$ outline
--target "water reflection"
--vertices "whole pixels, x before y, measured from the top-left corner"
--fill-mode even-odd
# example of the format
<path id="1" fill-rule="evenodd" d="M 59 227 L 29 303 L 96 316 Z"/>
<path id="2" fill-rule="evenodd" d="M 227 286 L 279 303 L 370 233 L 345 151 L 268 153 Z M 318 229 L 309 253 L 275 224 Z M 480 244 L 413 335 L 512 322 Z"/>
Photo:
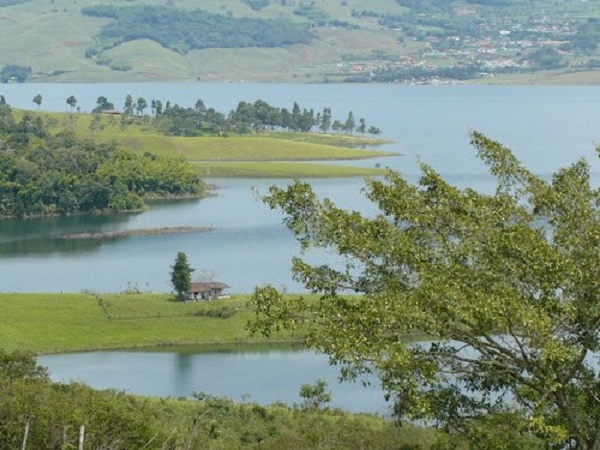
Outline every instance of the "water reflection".
<path id="1" fill-rule="evenodd" d="M 313 383 L 318 379 L 325 379 L 332 392 L 332 406 L 358 412 L 388 413 L 388 406 L 375 378 L 368 379 L 373 384 L 365 387 L 358 383 L 339 383 L 337 368 L 330 366 L 327 357 L 301 348 L 289 346 L 261 346 L 231 346 L 223 348 L 149 349 L 142 351 L 114 351 L 42 356 L 37 359 L 41 364 L 49 367 L 52 378 L 59 381 L 79 380 L 97 388 L 116 388 L 136 394 L 154 396 L 189 397 L 195 392 L 205 392 L 213 395 L 230 397 L 237 401 L 248 400 L 256 403 L 267 404 L 280 401 L 291 405 L 300 402 L 299 389 L 302 384 Z"/>

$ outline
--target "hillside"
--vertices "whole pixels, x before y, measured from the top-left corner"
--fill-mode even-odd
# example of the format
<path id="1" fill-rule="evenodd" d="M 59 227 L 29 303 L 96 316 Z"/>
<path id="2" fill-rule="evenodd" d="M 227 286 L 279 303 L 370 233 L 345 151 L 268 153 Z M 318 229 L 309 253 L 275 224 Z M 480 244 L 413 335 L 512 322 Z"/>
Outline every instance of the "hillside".
<path id="1" fill-rule="evenodd" d="M 418 83 L 469 81 L 528 83 L 597 83 L 600 79 L 593 74 L 600 65 L 598 45 L 600 34 L 599 1 L 497 0 L 320 0 L 316 1 L 284 0 L 224 0 L 205 2 L 189 0 L 135 0 L 110 3 L 104 0 L 0 0 L 0 81 L 66 82 L 181 81 L 409 82 Z"/>

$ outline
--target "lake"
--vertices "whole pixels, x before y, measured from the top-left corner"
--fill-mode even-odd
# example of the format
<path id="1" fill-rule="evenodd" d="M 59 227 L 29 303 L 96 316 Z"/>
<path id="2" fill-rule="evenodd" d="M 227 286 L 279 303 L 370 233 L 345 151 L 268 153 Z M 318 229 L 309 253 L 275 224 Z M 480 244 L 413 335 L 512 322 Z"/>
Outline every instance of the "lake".
<path id="1" fill-rule="evenodd" d="M 0 91 L 14 107 L 33 108 L 32 97 L 38 93 L 43 96 L 42 110 L 69 111 L 65 98 L 74 94 L 83 110 L 90 111 L 101 94 L 120 107 L 127 94 L 192 106 L 198 97 L 220 110 L 230 110 L 240 101 L 262 99 L 274 105 L 289 108 L 293 102 L 317 110 L 332 106 L 334 116 L 343 120 L 349 111 L 383 129 L 384 137 L 396 141 L 385 149 L 402 155 L 347 163 L 372 167 L 376 164 L 392 167 L 414 181 L 418 175 L 418 160 L 433 166 L 455 184 L 491 192 L 495 186 L 468 143 L 468 130 L 477 129 L 513 148 L 518 157 L 536 173 L 545 175 L 582 157 L 592 161 L 594 182 L 600 184 L 600 166 L 594 156 L 594 142 L 600 142 L 600 87 L 449 86 L 229 84 L 26 84 L 22 85 L 0 85 Z M 0 290 L 7 292 L 81 291 L 119 291 L 130 288 L 151 291 L 169 291 L 169 269 L 178 251 L 185 251 L 196 270 L 231 285 L 233 292 L 250 292 L 256 285 L 269 283 L 292 292 L 303 289 L 290 278 L 289 261 L 300 249 L 281 223 L 281 214 L 271 211 L 253 196 L 252 187 L 263 193 L 271 183 L 284 184 L 288 180 L 209 180 L 219 186 L 215 196 L 204 200 L 154 204 L 148 212 L 110 216 L 0 221 Z M 328 366 L 326 358 L 305 351 L 273 350 L 261 352 L 247 351 L 207 352 L 176 351 L 100 352 L 40 357 L 40 363 L 49 365 L 54 379 L 81 379 L 96 387 L 112 387 L 146 395 L 188 396 L 196 390 L 240 399 L 247 393 L 250 401 L 265 403 L 274 401 L 299 402 L 298 387 L 324 377 L 333 388 L 333 404 L 347 409 L 385 413 L 387 409 L 377 386 L 366 389 L 346 384 L 336 385 L 336 369 Z M 70 242 L 55 239 L 59 234 L 96 231 L 109 231 L 172 226 L 216 226 L 213 232 L 173 235 L 134 236 L 123 238 Z M 311 180 L 316 191 L 341 205 L 370 214 L 374 210 L 361 195 L 362 179 Z M 335 263 L 339 257 L 324 250 L 308 253 L 307 259 L 320 263 Z"/>
<path id="2" fill-rule="evenodd" d="M 468 143 L 468 130 L 477 129 L 513 148 L 518 157 L 538 174 L 547 174 L 581 157 L 593 160 L 594 181 L 600 180 L 600 167 L 594 155 L 594 142 L 600 142 L 600 87 L 590 87 L 344 85 L 228 84 L 185 84 L 21 84 L 0 85 L 0 91 L 14 107 L 33 108 L 32 97 L 38 93 L 43 96 L 42 109 L 67 111 L 66 97 L 75 95 L 82 110 L 92 110 L 98 96 L 103 95 L 120 107 L 127 94 L 192 106 L 199 97 L 209 106 L 228 111 L 240 101 L 264 100 L 276 106 L 290 107 L 295 100 L 303 107 L 319 110 L 331 105 L 334 117 L 344 119 L 350 109 L 357 118 L 366 117 L 367 123 L 382 127 L 384 137 L 396 141 L 384 148 L 402 155 L 350 163 L 373 167 L 376 163 L 394 168 L 413 180 L 417 178 L 419 160 L 432 165 L 455 184 L 490 192 L 494 185 Z M 0 289 L 10 292 L 79 291 L 119 291 L 130 288 L 151 291 L 169 291 L 169 270 L 177 252 L 185 251 L 196 271 L 232 285 L 232 292 L 250 292 L 256 285 L 268 283 L 292 291 L 302 290 L 290 277 L 289 259 L 298 253 L 298 246 L 281 224 L 281 216 L 258 201 L 252 193 L 253 186 L 263 193 L 271 183 L 284 183 L 288 180 L 209 180 L 220 187 L 214 197 L 205 200 L 157 204 L 148 212 L 112 216 L 0 221 Z M 213 232 L 173 235 L 137 236 L 101 240 L 69 242 L 55 239 L 58 234 L 94 231 L 110 231 L 158 227 L 216 226 Z M 362 179 L 311 180 L 316 191 L 344 206 L 370 213 L 372 208 L 361 195 Z M 306 255 L 310 261 L 335 263 L 336 255 L 321 251 Z"/>
<path id="3" fill-rule="evenodd" d="M 383 394 L 375 378 L 370 379 L 374 384 L 365 387 L 358 383 L 339 383 L 337 368 L 328 365 L 327 357 L 307 350 L 285 346 L 221 346 L 217 348 L 150 349 L 143 351 L 108 351 L 40 356 L 37 362 L 48 367 L 54 380 L 66 382 L 73 380 L 83 381 L 93 387 L 103 389 L 113 388 L 140 395 L 171 397 L 189 397 L 195 392 L 205 392 L 212 395 L 229 397 L 237 401 L 246 401 L 262 404 L 281 402 L 291 405 L 301 403 L 299 392 L 301 384 L 314 384 L 319 378 L 325 380 L 332 395 L 331 406 L 357 412 L 366 412 L 389 415 L 389 405 L 384 401 Z"/>

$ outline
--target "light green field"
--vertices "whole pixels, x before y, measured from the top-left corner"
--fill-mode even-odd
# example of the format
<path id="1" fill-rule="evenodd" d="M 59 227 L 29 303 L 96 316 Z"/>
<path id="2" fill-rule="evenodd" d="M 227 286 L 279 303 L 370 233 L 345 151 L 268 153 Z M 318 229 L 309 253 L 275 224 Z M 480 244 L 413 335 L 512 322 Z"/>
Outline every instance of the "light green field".
<path id="1" fill-rule="evenodd" d="M 85 294 L 0 294 L 0 348 L 25 350 L 37 353 L 50 353 L 82 350 L 203 344 L 260 342 L 265 340 L 258 336 L 251 337 L 244 327 L 252 315 L 245 307 L 246 296 L 235 296 L 230 299 L 207 302 L 179 302 L 173 300 L 173 295 L 161 294 L 102 294 L 98 296 Z M 235 308 L 240 311 L 228 318 L 213 318 L 194 314 L 201 314 L 208 309 L 217 310 L 222 307 Z M 291 340 L 290 336 L 281 335 L 280 340 Z"/>
<path id="2" fill-rule="evenodd" d="M 491 78 L 478 79 L 475 84 L 499 84 L 522 85 L 596 85 L 600 84 L 600 71 L 594 70 L 589 70 L 585 71 L 549 71 L 533 73 L 504 75 Z"/>
<path id="3" fill-rule="evenodd" d="M 330 178 L 353 177 L 362 177 L 383 175 L 385 170 L 375 168 L 371 169 L 358 167 L 329 165 L 325 164 L 292 162 L 285 163 L 279 162 L 200 162 L 193 164 L 198 167 L 199 175 L 204 178 L 214 177 L 225 178 Z"/>
<path id="4" fill-rule="evenodd" d="M 394 0 L 349 0 L 345 6 L 338 0 L 321 0 L 317 6 L 337 19 L 360 25 L 363 30 L 330 29 L 324 34 L 317 30 L 316 39 L 308 45 L 296 45 L 284 48 L 209 49 L 192 51 L 185 55 L 178 54 L 146 39 L 125 43 L 103 54 L 114 62 L 126 62 L 132 65 L 132 70 L 125 72 L 115 71 L 85 58 L 85 49 L 94 43 L 94 36 L 109 19 L 84 16 L 80 8 L 97 4 L 97 0 L 33 0 L 24 4 L 0 8 L 0 64 L 18 64 L 32 67 L 36 81 L 69 82 L 94 82 L 228 80 L 308 82 L 329 79 L 327 73 L 340 59 L 343 54 L 359 50 L 369 51 L 377 49 L 394 54 L 402 53 L 403 46 L 388 31 L 377 25 L 375 21 L 360 21 L 350 16 L 352 9 L 376 11 L 381 14 L 400 14 L 407 11 Z M 298 22 L 306 22 L 305 18 L 293 14 L 296 5 L 284 6 L 274 1 L 261 11 L 254 11 L 240 0 L 199 1 L 191 0 L 178 0 L 177 7 L 193 9 L 198 8 L 221 14 L 230 14 L 236 17 L 251 17 L 273 19 L 283 18 Z M 143 4 L 164 6 L 164 0 L 143 0 Z"/>
<path id="5" fill-rule="evenodd" d="M 357 160 L 392 155 L 383 151 L 362 149 L 384 144 L 390 141 L 368 137 L 314 133 L 280 132 L 238 136 L 220 137 L 174 137 L 161 134 L 142 123 L 129 125 L 125 130 L 120 127 L 120 118 L 113 116 L 98 116 L 82 113 L 42 113 L 35 111 L 27 111 L 30 115 L 38 116 L 51 123 L 51 129 L 73 131 L 79 138 L 90 139 L 100 142 L 116 142 L 125 148 L 139 153 L 148 152 L 168 156 L 179 156 L 197 165 L 201 176 L 251 178 L 321 178 L 381 175 L 382 171 L 377 169 L 314 163 L 318 161 Z M 93 131 L 90 126 L 97 116 L 102 126 Z M 16 109 L 15 115 L 19 120 L 27 112 Z"/>

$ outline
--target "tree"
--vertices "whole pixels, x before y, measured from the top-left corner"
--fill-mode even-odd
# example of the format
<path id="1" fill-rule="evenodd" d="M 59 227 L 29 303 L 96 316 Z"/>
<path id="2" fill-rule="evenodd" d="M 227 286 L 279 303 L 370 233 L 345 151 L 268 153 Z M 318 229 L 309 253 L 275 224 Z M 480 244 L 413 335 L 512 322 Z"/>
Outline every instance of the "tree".
<path id="1" fill-rule="evenodd" d="M 366 122 L 364 118 L 360 118 L 359 120 L 359 124 L 361 124 L 357 127 L 356 131 L 363 135 L 365 134 L 367 129 L 366 126 Z"/>
<path id="2" fill-rule="evenodd" d="M 339 120 L 335 120 L 332 125 L 331 128 L 334 133 L 336 133 L 343 129 L 343 125 Z"/>
<path id="3" fill-rule="evenodd" d="M 372 135 L 377 135 L 381 134 L 381 131 L 379 127 L 372 126 L 371 125 L 367 131 L 367 132 Z"/>
<path id="4" fill-rule="evenodd" d="M 99 96 L 97 99 L 97 105 L 92 111 L 92 113 L 101 113 L 104 111 L 108 110 L 112 110 L 115 108 L 113 103 L 108 101 L 108 99 L 104 96 Z"/>
<path id="5" fill-rule="evenodd" d="M 162 102 L 161 100 L 156 100 L 155 106 L 156 110 L 156 115 L 161 115 L 163 111 L 163 107 Z"/>
<path id="6" fill-rule="evenodd" d="M 350 111 L 347 119 L 343 127 L 344 131 L 347 133 L 352 133 L 354 130 L 356 125 L 354 116 L 352 112 L 353 111 Z"/>
<path id="7" fill-rule="evenodd" d="M 313 384 L 303 384 L 300 389 L 299 394 L 303 401 L 302 408 L 310 410 L 317 410 L 326 408 L 331 401 L 331 392 L 327 390 L 327 384 L 324 380 L 320 379 Z"/>
<path id="8" fill-rule="evenodd" d="M 66 102 L 71 108 L 72 111 L 74 107 L 75 107 L 77 103 L 77 99 L 72 95 L 67 98 Z"/>
<path id="9" fill-rule="evenodd" d="M 2 67 L 0 71 L 0 82 L 4 83 L 13 82 L 17 82 L 22 83 L 27 81 L 31 75 L 32 71 L 30 67 L 26 66 L 22 66 L 11 64 Z"/>
<path id="10" fill-rule="evenodd" d="M 320 129 L 323 133 L 327 133 L 331 127 L 332 115 L 331 108 L 324 108 L 321 120 L 319 127 Z"/>
<path id="11" fill-rule="evenodd" d="M 132 96 L 128 94 L 125 99 L 124 105 L 123 114 L 128 115 L 132 115 L 133 113 L 133 100 Z"/>
<path id="12" fill-rule="evenodd" d="M 171 281 L 174 288 L 177 293 L 180 300 L 185 300 L 185 294 L 191 289 L 191 275 L 194 270 L 190 266 L 187 259 L 187 255 L 183 252 L 179 252 L 172 267 L 171 276 Z"/>
<path id="13" fill-rule="evenodd" d="M 143 111 L 147 108 L 148 105 L 147 102 L 143 97 L 139 97 L 137 100 L 136 105 L 136 110 L 139 115 L 143 115 Z"/>
<path id="14" fill-rule="evenodd" d="M 322 300 L 287 300 L 271 286 L 257 288 L 251 300 L 257 314 L 250 328 L 268 335 L 278 329 L 301 329 L 308 345 L 330 355 L 332 362 L 343 365 L 342 376 L 352 378 L 376 370 L 399 419 L 435 420 L 454 436 L 469 440 L 476 449 L 525 448 L 600 450 L 600 379 L 598 357 L 600 338 L 600 189 L 590 185 L 590 167 L 584 159 L 557 171 L 548 182 L 525 169 L 507 148 L 474 131 L 470 137 L 481 159 L 498 181 L 498 189 L 492 196 L 452 186 L 427 164 L 421 164 L 422 176 L 416 186 L 392 171 L 383 180 L 369 179 L 365 195 L 378 206 L 378 214 L 368 217 L 336 207 L 329 199 L 319 200 L 308 185 L 299 181 L 285 188 L 272 187 L 263 201 L 285 213 L 284 222 L 306 250 L 312 246 L 328 248 L 342 256 L 345 263 L 334 266 L 312 266 L 295 257 L 291 268 L 295 277 Z M 415 333 L 431 337 L 429 342 L 410 345 L 403 338 Z"/>
<path id="15" fill-rule="evenodd" d="M 43 98 L 41 94 L 38 94 L 34 96 L 32 100 L 37 106 L 39 108 L 42 102 Z"/>

